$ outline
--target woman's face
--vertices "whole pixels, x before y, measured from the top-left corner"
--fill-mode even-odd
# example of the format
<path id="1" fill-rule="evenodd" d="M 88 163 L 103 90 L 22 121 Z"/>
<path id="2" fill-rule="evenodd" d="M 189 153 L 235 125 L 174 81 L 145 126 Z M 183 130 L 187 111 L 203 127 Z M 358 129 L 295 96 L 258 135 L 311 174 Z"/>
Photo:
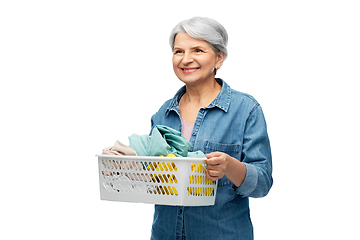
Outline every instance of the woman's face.
<path id="1" fill-rule="evenodd" d="M 177 33 L 174 43 L 173 60 L 173 67 L 174 71 L 178 78 L 186 84 L 190 85 L 199 83 L 214 79 L 215 74 L 214 70 L 216 67 L 220 67 L 224 59 L 222 54 L 216 54 L 211 47 L 207 42 L 203 40 L 199 40 L 191 37 L 186 33 Z"/>

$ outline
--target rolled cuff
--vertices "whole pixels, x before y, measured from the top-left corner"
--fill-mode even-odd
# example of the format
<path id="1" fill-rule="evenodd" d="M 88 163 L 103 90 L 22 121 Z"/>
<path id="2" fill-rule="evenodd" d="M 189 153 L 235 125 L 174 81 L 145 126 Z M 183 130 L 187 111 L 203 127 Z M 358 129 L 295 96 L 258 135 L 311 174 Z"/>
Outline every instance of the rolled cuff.
<path id="1" fill-rule="evenodd" d="M 255 189 L 257 185 L 258 181 L 258 173 L 255 166 L 252 165 L 247 163 L 244 163 L 246 167 L 246 176 L 242 184 L 236 190 L 238 194 L 245 196 L 249 196 Z"/>

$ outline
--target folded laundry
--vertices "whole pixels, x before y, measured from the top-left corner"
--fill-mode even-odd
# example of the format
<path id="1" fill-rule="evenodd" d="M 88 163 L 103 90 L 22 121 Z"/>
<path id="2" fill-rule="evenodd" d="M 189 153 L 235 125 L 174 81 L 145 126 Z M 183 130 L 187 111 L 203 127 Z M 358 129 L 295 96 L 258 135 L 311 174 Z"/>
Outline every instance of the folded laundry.
<path id="1" fill-rule="evenodd" d="M 153 130 L 151 136 L 147 135 L 140 135 L 134 134 L 129 137 L 130 144 L 130 148 L 136 151 L 139 156 L 158 156 L 163 155 L 174 154 L 177 156 L 185 157 L 206 158 L 205 154 L 201 151 L 193 152 L 188 152 L 191 145 L 183 135 L 179 132 L 173 129 L 166 126 L 156 125 Z"/>
<path id="2" fill-rule="evenodd" d="M 117 140 L 114 145 L 113 147 L 110 147 L 103 149 L 103 154 L 112 155 L 122 155 L 137 156 L 137 155 L 136 151 L 132 149 L 128 146 L 127 146 L 119 141 L 120 140 Z"/>

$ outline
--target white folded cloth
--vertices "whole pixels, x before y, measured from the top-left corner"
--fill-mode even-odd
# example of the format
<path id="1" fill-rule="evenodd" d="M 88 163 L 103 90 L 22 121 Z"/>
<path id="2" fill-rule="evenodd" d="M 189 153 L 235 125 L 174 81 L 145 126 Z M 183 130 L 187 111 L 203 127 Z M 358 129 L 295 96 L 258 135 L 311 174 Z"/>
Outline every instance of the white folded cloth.
<path id="1" fill-rule="evenodd" d="M 118 140 L 117 140 L 114 145 L 114 146 L 103 149 L 103 154 L 112 155 L 122 155 L 137 156 L 137 155 L 136 151 L 132 149 L 128 146 L 122 143 Z"/>

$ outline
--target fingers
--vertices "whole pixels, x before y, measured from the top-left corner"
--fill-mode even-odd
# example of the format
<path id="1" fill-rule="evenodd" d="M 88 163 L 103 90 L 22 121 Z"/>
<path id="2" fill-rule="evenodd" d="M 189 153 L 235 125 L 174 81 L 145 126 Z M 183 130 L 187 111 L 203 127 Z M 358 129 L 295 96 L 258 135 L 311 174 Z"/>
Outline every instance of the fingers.
<path id="1" fill-rule="evenodd" d="M 219 152 L 213 152 L 211 153 L 206 155 L 208 159 L 206 161 L 207 166 L 206 175 L 209 180 L 214 181 L 215 181 L 223 177 L 225 174 L 227 167 L 227 161 L 226 154 Z"/>
<path id="2" fill-rule="evenodd" d="M 213 161 L 209 161 L 209 163 L 207 165 L 206 175 L 209 180 L 215 181 L 219 179 L 224 176 L 224 172 L 222 168 L 224 168 L 219 164 L 215 164 L 213 159 Z"/>
<path id="3" fill-rule="evenodd" d="M 226 162 L 226 158 L 223 153 L 219 152 L 213 152 L 211 153 L 206 155 L 206 156 L 208 159 L 206 160 L 206 164 L 209 165 L 217 165 L 222 164 L 225 160 Z"/>
<path id="4" fill-rule="evenodd" d="M 218 180 L 219 179 L 218 176 L 214 176 L 210 175 L 210 171 L 208 170 L 205 171 L 206 175 L 206 176 L 209 180 L 214 181 Z"/>
<path id="5" fill-rule="evenodd" d="M 221 156 L 223 154 L 220 152 L 213 152 L 206 155 L 206 156 L 208 159 Z"/>

